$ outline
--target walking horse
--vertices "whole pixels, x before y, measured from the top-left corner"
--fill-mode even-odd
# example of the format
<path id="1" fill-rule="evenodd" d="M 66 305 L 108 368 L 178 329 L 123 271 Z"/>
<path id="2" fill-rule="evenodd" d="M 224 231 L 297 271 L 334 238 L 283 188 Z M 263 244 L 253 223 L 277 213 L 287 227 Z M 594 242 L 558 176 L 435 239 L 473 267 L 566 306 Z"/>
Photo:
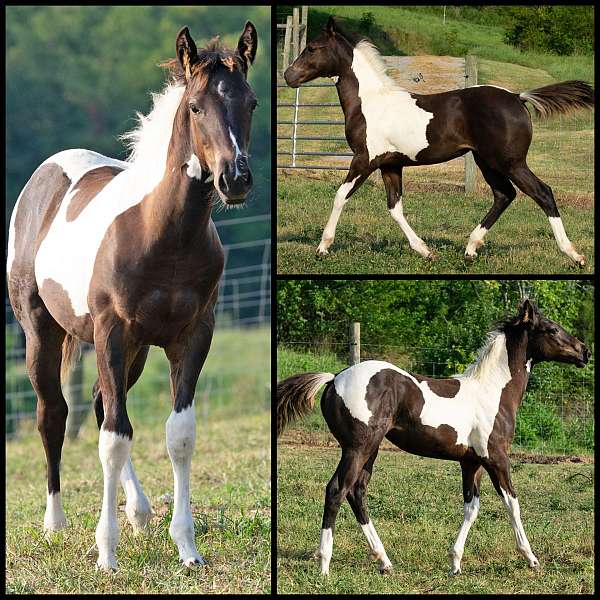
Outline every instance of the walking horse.
<path id="1" fill-rule="evenodd" d="M 389 212 L 407 237 L 411 247 L 425 258 L 432 258 L 431 250 L 409 225 L 404 215 L 402 201 L 402 167 L 443 163 L 472 151 L 474 159 L 493 193 L 493 206 L 471 234 L 465 252 L 465 259 L 474 259 L 485 235 L 516 196 L 514 184 L 537 203 L 547 216 L 559 248 L 579 266 L 585 266 L 585 257 L 578 252 L 567 236 L 550 187 L 535 176 L 527 165 L 526 158 L 532 137 L 531 117 L 524 103 L 529 102 L 541 117 L 568 113 L 576 109 L 594 107 L 594 91 L 586 82 L 570 81 L 550 85 L 518 94 L 496 86 L 486 85 L 427 95 L 413 94 L 400 87 L 385 73 L 386 67 L 375 47 L 366 39 L 346 31 L 331 16 L 323 32 L 310 42 L 284 74 L 285 82 L 293 88 L 319 77 L 330 77 L 334 80 L 345 119 L 345 136 L 354 155 L 344 182 L 336 193 L 333 207 L 316 254 L 325 255 L 333 242 L 338 219 L 346 202 L 375 170 L 380 169 L 386 191 Z"/>
<path id="2" fill-rule="evenodd" d="M 190 464 L 195 442 L 194 389 L 211 344 L 219 280 L 225 263 L 223 251 L 211 214 L 211 206 L 217 198 L 226 205 L 242 204 L 252 184 L 247 152 L 256 97 L 246 80 L 257 51 L 257 34 L 253 23 L 247 22 L 235 50 L 226 49 L 217 38 L 198 50 L 186 26 L 176 36 L 176 58 L 166 63 L 174 77 L 161 94 L 155 95 L 153 109 L 127 137 L 132 150 L 126 163 L 83 149 L 64 150 L 42 162 L 20 194 L 10 222 L 7 272 L 10 301 L 26 336 L 26 360 L 29 376 L 37 397 L 37 421 L 46 454 L 48 487 L 44 529 L 55 531 L 68 524 L 61 504 L 59 468 L 68 409 L 60 385 L 79 340 L 95 344 L 99 380 L 94 387 L 95 410 L 99 429 L 99 452 L 104 478 L 102 510 L 96 532 L 99 570 L 115 570 L 119 527 L 117 519 L 117 483 L 120 479 L 126 495 L 126 515 L 135 530 L 144 530 L 152 514 L 151 506 L 136 476 L 130 457 L 133 430 L 126 411 L 126 394 L 142 373 L 150 344 L 163 348 L 169 361 L 173 408 L 166 424 L 166 441 L 175 480 L 174 509 L 169 532 L 186 567 L 205 563 L 195 546 L 189 491 Z"/>
<path id="3" fill-rule="evenodd" d="M 585 367 L 591 354 L 586 346 L 556 323 L 543 316 L 529 300 L 525 300 L 514 318 L 502 322 L 488 337 L 475 362 L 461 374 L 447 379 L 435 379 L 410 373 L 387 362 L 371 360 L 356 364 L 335 375 L 330 373 L 309 373 L 293 376 L 277 384 L 278 436 L 291 420 L 312 411 L 317 391 L 326 383 L 321 399 L 322 413 L 330 430 L 341 446 L 342 456 L 335 473 L 327 485 L 319 552 L 322 574 L 328 574 L 333 548 L 333 534 L 337 513 L 343 501 L 347 499 L 366 537 L 372 556 L 378 560 L 381 573 L 390 570 L 392 565 L 369 517 L 366 498 L 367 488 L 380 445 L 384 437 L 404 451 L 421 456 L 458 461 L 461 467 L 464 504 L 464 520 L 455 542 L 449 551 L 451 575 L 459 573 L 467 534 L 479 511 L 480 481 L 485 469 L 507 510 L 516 539 L 517 549 L 533 568 L 540 566 L 522 527 L 518 498 L 511 481 L 508 453 L 515 431 L 517 412 L 524 395 L 531 370 L 540 361 L 556 361 Z"/>

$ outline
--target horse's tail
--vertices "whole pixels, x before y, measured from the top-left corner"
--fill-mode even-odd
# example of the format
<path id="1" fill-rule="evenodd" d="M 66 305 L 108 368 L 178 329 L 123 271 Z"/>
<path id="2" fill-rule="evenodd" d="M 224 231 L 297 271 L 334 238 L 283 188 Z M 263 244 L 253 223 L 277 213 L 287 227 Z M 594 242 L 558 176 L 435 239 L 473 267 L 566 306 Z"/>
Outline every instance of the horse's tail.
<path id="1" fill-rule="evenodd" d="M 524 102 L 530 102 L 539 117 L 544 118 L 560 114 L 568 114 L 579 109 L 590 109 L 594 107 L 594 90 L 587 82 L 575 80 L 563 82 L 549 85 L 519 94 L 519 98 Z"/>
<path id="2" fill-rule="evenodd" d="M 78 339 L 67 333 L 62 345 L 61 378 L 61 382 L 65 382 L 75 359 L 76 354 L 79 348 L 79 343 Z"/>
<path id="3" fill-rule="evenodd" d="M 287 425 L 292 421 L 311 412 L 314 407 L 315 396 L 321 386 L 333 380 L 336 375 L 329 373 L 307 373 L 299 375 L 295 375 L 277 383 L 277 436 L 279 436 Z"/>

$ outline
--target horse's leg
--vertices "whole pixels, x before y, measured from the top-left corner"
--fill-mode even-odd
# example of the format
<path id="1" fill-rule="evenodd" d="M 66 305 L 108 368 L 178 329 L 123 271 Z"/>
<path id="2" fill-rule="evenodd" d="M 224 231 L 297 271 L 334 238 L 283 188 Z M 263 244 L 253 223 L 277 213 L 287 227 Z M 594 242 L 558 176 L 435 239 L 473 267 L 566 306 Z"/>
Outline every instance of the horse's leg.
<path id="1" fill-rule="evenodd" d="M 135 473 L 130 455 L 120 475 L 120 481 L 126 496 L 126 507 L 125 511 L 128 519 L 136 533 L 144 531 L 152 515 L 152 508 Z M 127 390 L 131 389 L 142 373 L 150 346 L 144 346 L 135 357 L 129 369 L 127 381 Z M 99 381 L 93 387 L 94 406 L 99 430 L 104 419 L 103 404 Z"/>
<path id="2" fill-rule="evenodd" d="M 339 218 L 343 208 L 351 194 L 355 192 L 362 184 L 366 180 L 370 173 L 365 173 L 364 169 L 359 169 L 359 162 L 353 159 L 344 182 L 338 189 L 335 196 L 332 210 L 322 235 L 321 241 L 316 251 L 316 255 L 320 256 L 328 254 L 328 249 L 333 243 L 336 229 Z"/>
<path id="3" fill-rule="evenodd" d="M 190 494 L 189 483 L 192 453 L 194 449 L 196 428 L 194 402 L 195 387 L 210 347 L 214 325 L 214 318 L 211 311 L 195 328 L 194 332 L 186 339 L 172 344 L 165 349 L 170 365 L 171 388 L 173 399 L 173 410 L 166 424 L 166 434 L 167 448 L 172 464 L 175 485 L 173 514 L 169 532 L 178 549 L 180 560 L 188 567 L 207 563 L 196 550 L 194 526 L 190 505 Z"/>
<path id="4" fill-rule="evenodd" d="M 483 238 L 504 211 L 516 197 L 516 192 L 508 177 L 486 164 L 478 153 L 473 152 L 473 156 L 485 179 L 491 188 L 493 193 L 494 199 L 493 205 L 481 222 L 471 233 L 465 252 L 465 259 L 469 260 L 474 259 L 477 255 L 476 250 L 484 243 Z"/>
<path id="5" fill-rule="evenodd" d="M 493 484 L 497 492 L 502 498 L 511 522 L 515 536 L 517 549 L 519 553 L 523 555 L 528 562 L 531 568 L 535 568 L 539 567 L 539 561 L 533 553 L 521 522 L 520 513 L 520 508 L 518 500 L 510 478 L 510 464 L 507 456 L 503 455 L 484 465 L 489 474 Z"/>
<path id="6" fill-rule="evenodd" d="M 321 571 L 323 575 L 329 575 L 329 564 L 332 556 L 333 546 L 333 533 L 337 514 L 341 505 L 348 493 L 353 487 L 361 471 L 365 461 L 363 455 L 354 450 L 342 449 L 342 457 L 334 474 L 327 486 L 321 534 L 320 547 L 317 554 L 321 561 Z"/>
<path id="7" fill-rule="evenodd" d="M 472 525 L 476 519 L 479 511 L 480 501 L 480 482 L 483 470 L 480 465 L 469 462 L 461 462 L 464 505 L 464 520 L 454 544 L 449 550 L 450 566 L 450 575 L 455 575 L 461 572 L 460 566 L 467 536 Z"/>
<path id="8" fill-rule="evenodd" d="M 37 397 L 37 424 L 45 450 L 47 465 L 47 504 L 44 519 L 44 530 L 49 531 L 56 531 L 66 527 L 67 522 L 62 506 L 60 492 L 60 476 L 59 472 L 68 408 L 61 389 L 60 373 L 62 356 L 62 344 L 65 337 L 65 332 L 50 315 L 40 298 L 36 295 L 35 300 L 21 316 L 26 336 L 26 362 L 30 380 Z"/>
<path id="9" fill-rule="evenodd" d="M 377 448 L 364 465 L 352 489 L 349 490 L 347 497 L 349 503 L 360 525 L 367 540 L 373 558 L 379 561 L 379 569 L 381 573 L 389 572 L 392 568 L 392 564 L 387 555 L 384 547 L 369 517 L 366 497 L 367 487 L 371 477 L 373 465 L 378 453 Z"/>
<path id="10" fill-rule="evenodd" d="M 550 186 L 540 180 L 529 168 L 524 162 L 511 168 L 508 174 L 512 181 L 526 194 L 533 198 L 542 209 L 548 218 L 559 249 L 575 262 L 580 267 L 585 266 L 585 257 L 577 252 L 574 246 L 567 236 L 552 193 Z"/>
<path id="11" fill-rule="evenodd" d="M 402 192 L 402 168 L 393 171 L 381 168 L 381 172 L 386 190 L 388 208 L 393 219 L 397 222 L 408 239 L 410 247 L 427 259 L 431 259 L 433 256 L 430 250 L 422 239 L 413 230 L 408 223 L 403 213 Z"/>
<path id="12" fill-rule="evenodd" d="M 99 454 L 102 465 L 104 478 L 104 487 L 102 509 L 96 532 L 96 541 L 98 549 L 97 568 L 103 570 L 117 570 L 116 549 L 119 539 L 119 526 L 117 516 L 117 491 L 120 475 L 129 457 L 132 443 L 133 430 L 126 411 L 126 390 L 128 368 L 138 349 L 127 350 L 127 337 L 124 325 L 109 307 L 94 318 L 94 340 L 103 406 L 104 418 L 100 429 L 99 442 Z"/>

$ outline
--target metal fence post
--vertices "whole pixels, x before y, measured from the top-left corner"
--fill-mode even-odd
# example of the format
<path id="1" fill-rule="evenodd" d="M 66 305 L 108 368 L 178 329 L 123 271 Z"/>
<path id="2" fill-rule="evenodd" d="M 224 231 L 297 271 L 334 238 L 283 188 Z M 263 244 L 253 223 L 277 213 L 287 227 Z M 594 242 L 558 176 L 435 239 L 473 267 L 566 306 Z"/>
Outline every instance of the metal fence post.
<path id="1" fill-rule="evenodd" d="M 351 366 L 360 363 L 360 322 L 354 322 L 350 324 L 349 335 L 349 362 Z"/>

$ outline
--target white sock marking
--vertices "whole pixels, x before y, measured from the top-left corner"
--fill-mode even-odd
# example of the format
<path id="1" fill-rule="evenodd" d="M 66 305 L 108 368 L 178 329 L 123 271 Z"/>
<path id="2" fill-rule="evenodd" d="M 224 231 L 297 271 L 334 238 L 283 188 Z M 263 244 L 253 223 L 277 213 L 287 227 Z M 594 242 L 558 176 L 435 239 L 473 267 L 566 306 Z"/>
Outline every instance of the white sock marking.
<path id="1" fill-rule="evenodd" d="M 507 510 L 515 536 L 517 549 L 528 561 L 530 567 L 534 567 L 539 566 L 539 562 L 533 553 L 523 528 L 520 516 L 520 506 L 517 498 L 511 496 L 503 489 L 501 489 L 506 510 Z"/>
<path id="2" fill-rule="evenodd" d="M 169 530 L 171 536 L 178 548 L 180 558 L 188 567 L 198 562 L 204 564 L 204 560 L 198 553 L 195 546 L 194 525 L 190 505 L 190 492 L 189 483 L 191 460 L 195 444 L 195 436 L 196 428 L 194 402 L 190 406 L 178 413 L 173 411 L 166 423 L 167 450 L 171 460 L 174 476 L 174 502 L 173 515 Z"/>
<path id="3" fill-rule="evenodd" d="M 116 570 L 117 566 L 116 557 L 116 550 L 120 535 L 117 517 L 117 489 L 120 476 L 124 466 L 129 458 L 132 441 L 127 437 L 101 428 L 99 438 L 99 454 L 102 465 L 104 477 L 104 488 L 102 508 L 96 531 L 96 541 L 98 548 L 97 568 L 104 570 Z"/>
<path id="4" fill-rule="evenodd" d="M 135 532 L 140 532 L 144 530 L 152 515 L 152 509 L 150 504 L 136 475 L 130 456 L 129 456 L 121 472 L 120 480 L 126 496 L 126 515 Z"/>
<path id="5" fill-rule="evenodd" d="M 565 232 L 564 226 L 560 217 L 549 217 L 549 221 L 555 237 L 559 249 L 577 263 L 583 264 L 585 259 L 584 256 L 579 254 Z"/>
<path id="6" fill-rule="evenodd" d="M 390 210 L 390 214 L 392 217 L 400 226 L 407 238 L 411 247 L 420 254 L 425 257 L 429 257 L 431 253 L 429 249 L 422 239 L 415 233 L 408 223 L 403 213 L 403 209 L 402 198 L 399 198 L 395 206 Z"/>
<path id="7" fill-rule="evenodd" d="M 380 570 L 383 571 L 388 570 L 392 565 L 386 553 L 383 545 L 370 519 L 367 524 L 361 524 L 361 527 L 366 538 L 373 557 L 379 561 L 380 565 Z"/>
<path id="8" fill-rule="evenodd" d="M 47 494 L 47 505 L 44 520 L 44 531 L 57 531 L 66 527 L 67 523 L 66 517 L 63 510 L 60 492 L 58 492 L 51 494 Z"/>
<path id="9" fill-rule="evenodd" d="M 333 533 L 331 528 L 321 530 L 321 536 L 319 552 L 319 556 L 321 560 L 321 571 L 322 575 L 329 575 L 329 566 L 332 555 L 333 547 Z"/>
<path id="10" fill-rule="evenodd" d="M 480 225 L 478 225 L 472 232 L 469 238 L 469 242 L 468 243 L 465 251 L 465 255 L 471 257 L 475 257 L 477 254 L 476 250 L 484 243 L 483 240 L 488 230 Z"/>
<path id="11" fill-rule="evenodd" d="M 334 241 L 337 224 L 343 208 L 347 200 L 347 195 L 351 190 L 359 175 L 351 181 L 343 184 L 338 188 L 335 196 L 332 211 L 329 218 L 322 235 L 322 238 L 317 250 L 317 254 L 327 254 L 329 248 Z"/>
<path id="12" fill-rule="evenodd" d="M 464 551 L 464 547 L 469 530 L 476 519 L 478 515 L 480 504 L 480 497 L 474 496 L 470 503 L 464 503 L 464 519 L 456 540 L 449 552 L 451 567 L 450 574 L 456 574 L 461 572 L 460 565 Z"/>

